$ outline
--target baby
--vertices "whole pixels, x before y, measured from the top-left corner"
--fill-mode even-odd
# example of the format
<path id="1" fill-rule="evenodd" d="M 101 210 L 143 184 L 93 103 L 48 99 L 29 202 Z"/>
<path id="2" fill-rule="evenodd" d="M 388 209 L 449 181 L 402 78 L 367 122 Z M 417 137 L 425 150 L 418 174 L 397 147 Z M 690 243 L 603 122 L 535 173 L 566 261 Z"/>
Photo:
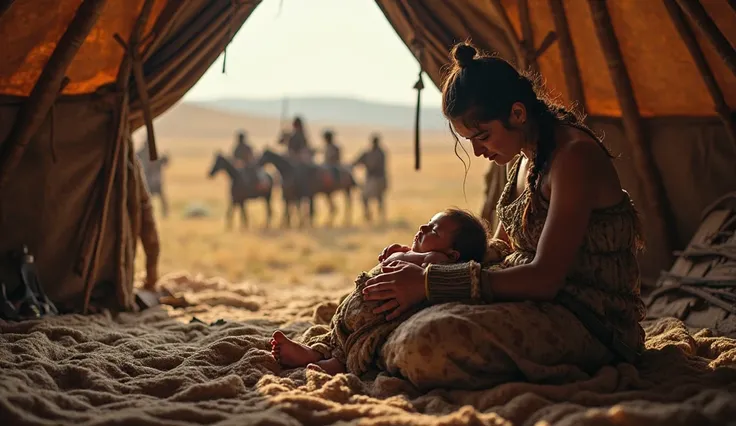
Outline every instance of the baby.
<path id="1" fill-rule="evenodd" d="M 360 376 L 374 366 L 377 353 L 386 338 L 401 322 L 423 307 L 418 307 L 391 321 L 386 321 L 385 316 L 391 312 L 376 314 L 372 311 L 384 302 L 365 302 L 361 296 L 367 280 L 381 271 L 381 265 L 396 260 L 400 260 L 423 266 L 430 264 L 475 261 L 481 263 L 486 253 L 488 233 L 483 221 L 461 209 L 448 209 L 433 216 L 429 223 L 421 226 L 415 235 L 411 247 L 395 244 L 386 248 L 379 256 L 380 263 L 368 273 L 363 272 L 355 281 L 356 288 L 342 300 L 331 322 L 329 330 L 321 335 L 309 338 L 305 345 L 287 338 L 281 330 L 275 332 L 271 341 L 273 357 L 283 366 L 290 368 L 300 367 L 319 368 L 330 374 L 349 372 Z"/>

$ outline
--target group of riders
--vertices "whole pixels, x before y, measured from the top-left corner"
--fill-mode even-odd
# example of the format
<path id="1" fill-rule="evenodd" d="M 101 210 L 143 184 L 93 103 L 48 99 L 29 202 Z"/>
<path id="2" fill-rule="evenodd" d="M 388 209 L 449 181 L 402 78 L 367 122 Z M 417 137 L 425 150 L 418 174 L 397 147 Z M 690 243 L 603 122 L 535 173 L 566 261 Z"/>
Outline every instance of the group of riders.
<path id="1" fill-rule="evenodd" d="M 293 120 L 291 133 L 283 133 L 278 143 L 286 146 L 288 159 L 296 163 L 315 163 L 314 158 L 317 151 L 311 147 L 305 134 L 303 123 L 301 117 L 297 117 Z M 347 166 L 351 168 L 360 165 L 364 166 L 366 170 L 366 180 L 380 180 L 385 187 L 386 173 L 386 157 L 380 142 L 379 135 L 373 135 L 371 143 L 371 147 L 360 155 L 353 163 Z M 340 179 L 340 169 L 346 165 L 342 163 L 341 148 L 335 141 L 335 136 L 333 130 L 324 130 L 323 135 L 324 144 L 323 157 L 323 165 L 331 170 L 336 181 Z M 252 147 L 247 141 L 245 132 L 240 131 L 232 155 L 242 168 L 254 163 L 255 159 Z M 370 186 L 376 186 L 375 182 Z"/>
<path id="2" fill-rule="evenodd" d="M 338 186 L 342 175 L 341 170 L 361 166 L 365 167 L 365 181 L 362 188 L 362 195 L 364 202 L 371 199 L 377 200 L 379 209 L 383 211 L 383 194 L 387 187 L 386 156 L 380 141 L 380 136 L 374 134 L 371 138 L 371 143 L 369 148 L 361 153 L 357 159 L 349 164 L 342 164 L 341 150 L 335 139 L 335 133 L 331 130 L 325 130 L 322 135 L 324 143 L 322 166 L 328 169 L 331 173 L 325 174 L 332 179 L 331 185 Z M 306 136 L 302 119 L 298 116 L 293 119 L 291 132 L 283 132 L 278 143 L 286 146 L 286 157 L 295 164 L 317 164 L 314 159 L 317 150 L 311 147 Z M 147 145 L 146 142 L 137 153 L 145 175 L 151 195 L 158 195 L 162 203 L 162 211 L 164 218 L 168 212 L 168 205 L 164 195 L 161 175 L 162 169 L 168 162 L 168 155 L 163 155 L 156 161 L 149 161 Z M 232 159 L 235 166 L 241 169 L 257 166 L 257 161 L 252 145 L 248 142 L 246 132 L 241 130 L 236 133 L 236 143 L 232 152 Z"/>

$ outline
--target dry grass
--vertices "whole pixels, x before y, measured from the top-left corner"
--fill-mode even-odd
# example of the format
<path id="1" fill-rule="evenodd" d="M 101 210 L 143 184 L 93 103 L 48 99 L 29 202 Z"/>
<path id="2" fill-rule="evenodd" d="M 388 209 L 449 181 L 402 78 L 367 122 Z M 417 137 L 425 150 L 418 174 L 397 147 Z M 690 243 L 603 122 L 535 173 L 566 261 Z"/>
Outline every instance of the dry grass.
<path id="1" fill-rule="evenodd" d="M 283 230 L 279 228 L 282 204 L 278 190 L 274 197 L 274 228 L 264 231 L 265 213 L 263 202 L 259 200 L 249 203 L 250 229 L 241 232 L 236 225 L 231 233 L 225 230 L 224 220 L 230 180 L 223 174 L 211 180 L 207 178 L 213 151 L 220 149 L 228 150 L 232 142 L 228 139 L 160 139 L 160 147 L 171 155 L 172 161 L 164 176 L 171 212 L 168 218 L 158 220 L 162 249 L 160 265 L 162 274 L 183 269 L 208 275 L 218 275 L 232 281 L 251 280 L 284 283 L 302 283 L 315 274 L 336 273 L 352 278 L 361 270 L 372 267 L 381 249 L 392 242 L 409 243 L 418 225 L 425 222 L 437 211 L 452 205 L 478 212 L 482 202 L 484 163 L 477 160 L 473 161 L 466 186 L 467 201 L 463 194 L 463 164 L 455 157 L 448 135 L 428 135 L 425 140 L 421 171 L 414 171 L 410 133 L 399 136 L 404 140 L 385 141 L 389 151 L 390 188 L 388 194 L 388 223 L 384 226 L 365 224 L 362 218 L 362 207 L 357 192 L 353 198 L 353 226 L 343 227 L 343 202 L 338 195 L 338 225 L 331 229 L 324 227 L 327 209 L 323 198 L 317 201 L 317 224 L 315 228 L 299 230 Z M 368 137 L 362 140 L 342 140 L 346 158 L 353 159 Z M 209 217 L 187 218 L 184 213 L 193 204 L 205 206 L 211 212 Z M 142 271 L 142 253 L 138 253 L 136 269 Z M 154 205 L 158 213 L 160 205 L 156 199 Z M 356 177 L 362 182 L 362 169 Z M 238 226 L 239 215 L 234 222 Z"/>

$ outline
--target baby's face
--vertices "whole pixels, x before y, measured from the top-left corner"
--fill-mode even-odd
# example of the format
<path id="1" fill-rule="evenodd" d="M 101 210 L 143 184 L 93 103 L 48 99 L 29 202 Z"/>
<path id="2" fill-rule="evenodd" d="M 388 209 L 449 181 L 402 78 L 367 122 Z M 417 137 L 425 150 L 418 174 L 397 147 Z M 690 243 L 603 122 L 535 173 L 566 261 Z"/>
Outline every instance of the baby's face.
<path id="1" fill-rule="evenodd" d="M 443 213 L 438 213 L 426 224 L 421 226 L 415 235 L 412 246 L 412 251 L 423 253 L 433 251 L 437 251 L 445 253 L 453 249 L 454 237 L 457 228 L 457 224 Z"/>

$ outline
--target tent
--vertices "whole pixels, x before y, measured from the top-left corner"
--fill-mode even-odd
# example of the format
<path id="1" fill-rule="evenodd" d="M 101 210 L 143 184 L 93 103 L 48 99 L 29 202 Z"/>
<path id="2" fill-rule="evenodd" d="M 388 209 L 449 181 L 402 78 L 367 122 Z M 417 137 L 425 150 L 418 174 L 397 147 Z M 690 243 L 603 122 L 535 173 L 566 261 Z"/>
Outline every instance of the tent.
<path id="1" fill-rule="evenodd" d="M 198 80 L 222 52 L 258 2 L 238 0 L 64 0 L 3 0 L 0 4 L 0 98 L 0 236 L 0 254 L 26 244 L 35 256 L 38 273 L 49 297 L 65 309 L 82 311 L 97 292 L 102 301 L 109 295 L 112 307 L 129 308 L 133 307 L 133 269 L 136 241 L 146 218 L 141 216 L 141 201 L 146 196 L 129 137 L 132 131 L 147 123 L 177 102 Z M 155 142 L 150 147 L 155 156 Z"/>
<path id="2" fill-rule="evenodd" d="M 582 106 L 593 129 L 605 136 L 604 142 L 621 157 L 616 163 L 623 185 L 631 194 L 643 216 L 648 249 L 641 260 L 643 274 L 651 280 L 672 263 L 671 252 L 687 244 L 698 225 L 704 208 L 724 193 L 736 190 L 736 125 L 733 113 L 736 103 L 736 4 L 717 0 L 688 1 L 676 0 L 637 1 L 567 0 L 502 0 L 451 2 L 401 0 L 377 0 L 379 5 L 400 36 L 421 60 L 423 68 L 437 85 L 441 81 L 442 67 L 448 60 L 448 45 L 468 39 L 488 52 L 496 52 L 521 67 L 539 72 L 552 92 L 568 103 L 575 102 Z M 491 214 L 505 178 L 505 171 L 491 169 L 487 214 Z"/>
<path id="3" fill-rule="evenodd" d="M 0 53 L 0 207 L 0 252 L 26 244 L 37 254 L 41 277 L 52 299 L 83 307 L 94 289 L 108 282 L 119 306 L 132 306 L 132 263 L 140 219 L 139 186 L 129 134 L 142 125 L 149 126 L 149 139 L 153 140 L 152 119 L 177 102 L 217 58 L 259 2 L 239 0 L 67 0 L 5 0 L 0 3 L 0 37 L 6 47 Z M 648 249 L 641 259 L 644 276 L 652 278 L 672 263 L 672 250 L 685 246 L 698 226 L 703 208 L 723 194 L 736 189 L 736 134 L 733 114 L 736 101 L 736 5 L 733 1 L 637 0 L 491 0 L 487 1 L 375 0 L 432 81 L 439 85 L 450 45 L 469 38 L 484 50 L 495 51 L 523 68 L 539 71 L 551 89 L 565 100 L 582 105 L 594 130 L 604 133 L 606 143 L 622 157 L 616 163 L 623 183 L 643 213 Z M 491 218 L 498 188 L 506 177 L 503 168 L 492 167 L 489 173 L 489 196 L 485 213 Z"/>

